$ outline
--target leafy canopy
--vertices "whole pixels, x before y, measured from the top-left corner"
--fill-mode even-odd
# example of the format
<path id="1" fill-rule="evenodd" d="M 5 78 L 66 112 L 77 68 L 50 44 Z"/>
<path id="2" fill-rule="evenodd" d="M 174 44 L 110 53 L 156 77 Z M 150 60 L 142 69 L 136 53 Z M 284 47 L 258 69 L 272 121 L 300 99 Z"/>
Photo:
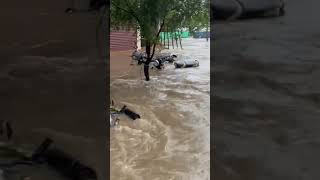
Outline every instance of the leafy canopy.
<path id="1" fill-rule="evenodd" d="M 208 0 L 111 0 L 111 26 L 115 27 L 127 25 L 139 27 L 142 38 L 147 42 L 151 43 L 155 43 L 158 41 L 159 31 L 163 26 L 167 26 L 171 30 L 175 30 L 179 28 L 189 26 L 192 21 L 195 26 L 201 25 L 193 22 L 200 22 L 206 21 L 205 16 L 209 18 L 209 14 L 205 14 L 208 10 L 207 4 Z"/>

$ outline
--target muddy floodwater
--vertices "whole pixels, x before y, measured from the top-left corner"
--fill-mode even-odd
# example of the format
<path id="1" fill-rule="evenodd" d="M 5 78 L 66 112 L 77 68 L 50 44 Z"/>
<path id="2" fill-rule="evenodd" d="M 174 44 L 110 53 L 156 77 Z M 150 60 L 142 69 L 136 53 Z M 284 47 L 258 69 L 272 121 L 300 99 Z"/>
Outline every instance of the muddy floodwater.
<path id="1" fill-rule="evenodd" d="M 144 81 L 142 67 L 133 65 L 127 75 L 111 80 L 110 91 L 111 97 L 119 108 L 124 104 L 141 115 L 141 119 L 134 121 L 130 120 L 125 117 L 120 117 L 120 126 L 111 129 L 111 147 L 110 151 L 111 161 L 111 179 L 114 180 L 181 180 L 205 180 L 210 179 L 210 78 L 210 43 L 203 39 L 183 39 L 183 50 L 179 49 L 171 49 L 166 51 L 177 53 L 179 58 L 187 58 L 196 59 L 200 62 L 200 66 L 195 68 L 175 69 L 173 65 L 168 65 L 162 70 L 151 70 L 151 80 L 148 82 Z"/>

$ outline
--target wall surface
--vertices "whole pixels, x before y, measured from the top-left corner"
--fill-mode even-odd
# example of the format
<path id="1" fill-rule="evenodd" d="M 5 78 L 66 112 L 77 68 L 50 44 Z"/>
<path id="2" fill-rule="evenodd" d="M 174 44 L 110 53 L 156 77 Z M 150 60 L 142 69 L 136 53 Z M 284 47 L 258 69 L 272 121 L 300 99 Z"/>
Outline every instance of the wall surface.
<path id="1" fill-rule="evenodd" d="M 123 30 L 117 31 L 113 30 L 115 31 L 111 31 L 110 36 L 110 50 L 113 51 L 121 51 L 134 50 L 137 45 L 137 34 L 136 32 L 132 30 L 128 31 Z"/>

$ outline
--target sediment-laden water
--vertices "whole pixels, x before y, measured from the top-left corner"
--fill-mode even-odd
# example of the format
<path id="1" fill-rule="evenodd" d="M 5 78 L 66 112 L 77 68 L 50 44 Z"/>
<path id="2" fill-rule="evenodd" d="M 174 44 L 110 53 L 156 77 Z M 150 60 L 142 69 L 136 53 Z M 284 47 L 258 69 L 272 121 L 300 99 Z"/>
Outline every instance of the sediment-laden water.
<path id="1" fill-rule="evenodd" d="M 184 50 L 178 49 L 169 50 L 172 52 L 177 53 L 179 58 L 187 58 L 196 59 L 200 62 L 200 66 L 196 68 L 176 69 L 171 65 L 167 65 L 165 69 L 160 71 L 156 70 L 152 70 L 151 75 L 151 81 L 147 82 L 143 80 L 144 78 L 141 66 L 133 66 L 129 73 L 125 76 L 111 80 L 110 91 L 111 89 L 111 97 L 119 108 L 124 104 L 141 115 L 141 119 L 132 121 L 125 117 L 120 117 L 121 121 L 119 126 L 111 129 L 111 179 L 114 180 L 164 180 L 162 179 L 171 180 L 205 180 L 210 179 L 209 165 L 210 159 L 210 55 L 209 49 L 211 44 L 204 39 L 186 39 L 182 41 Z"/>

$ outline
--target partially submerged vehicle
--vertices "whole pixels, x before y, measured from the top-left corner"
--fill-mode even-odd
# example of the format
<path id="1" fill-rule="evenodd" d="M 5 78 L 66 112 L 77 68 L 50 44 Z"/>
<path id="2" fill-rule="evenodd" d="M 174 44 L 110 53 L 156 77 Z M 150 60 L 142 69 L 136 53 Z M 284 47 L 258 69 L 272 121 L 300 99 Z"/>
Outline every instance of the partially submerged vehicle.
<path id="1" fill-rule="evenodd" d="M 199 65 L 199 61 L 197 60 L 186 59 L 184 60 L 175 61 L 174 64 L 176 68 L 185 68 L 194 67 L 198 67 Z"/>
<path id="2" fill-rule="evenodd" d="M 152 70 L 154 67 L 158 69 L 162 69 L 164 66 L 164 65 L 168 63 L 171 64 L 176 61 L 177 56 L 178 55 L 170 53 L 172 54 L 161 54 L 154 58 L 154 60 L 152 60 L 151 65 L 152 65 L 151 68 Z"/>
<path id="3" fill-rule="evenodd" d="M 169 53 L 161 53 L 153 58 L 150 64 L 150 68 L 152 69 L 156 68 L 157 69 L 161 69 L 163 68 L 165 64 L 170 63 L 168 64 L 172 64 L 176 67 L 174 68 L 179 68 L 198 67 L 199 65 L 199 61 L 195 59 L 190 59 L 190 57 L 181 55 L 179 55 L 179 60 L 177 54 Z M 139 65 L 145 63 L 146 59 L 146 55 L 142 52 L 136 51 L 134 51 L 132 55 L 132 59 L 135 61 L 139 61 L 138 62 Z"/>
<path id="4" fill-rule="evenodd" d="M 173 63 L 176 59 L 177 58 L 177 54 L 171 53 L 162 53 L 158 55 L 154 58 L 157 60 L 159 60 L 164 63 L 165 62 Z"/>
<path id="5" fill-rule="evenodd" d="M 157 55 L 152 59 L 150 67 L 152 70 L 153 68 L 162 69 L 163 65 L 167 63 L 172 63 L 176 60 L 177 56 L 176 54 L 170 53 L 162 53 Z M 131 55 L 133 61 L 137 61 L 137 64 L 140 65 L 146 62 L 147 58 L 147 55 L 143 52 L 141 52 L 136 50 L 132 53 L 132 57 Z"/>
<path id="6" fill-rule="evenodd" d="M 211 3 L 211 9 L 213 13 L 214 18 L 217 19 L 226 19 L 231 20 L 235 19 L 248 18 L 267 17 L 282 16 L 285 14 L 285 4 L 283 0 L 212 0 Z"/>
<path id="7" fill-rule="evenodd" d="M 120 121 L 121 120 L 117 117 L 120 116 L 122 114 L 128 116 L 130 119 L 135 120 L 141 118 L 139 114 L 136 113 L 130 109 L 125 105 L 119 110 L 114 107 L 114 104 L 112 100 L 112 105 L 110 107 L 110 127 L 113 127 L 118 125 Z"/>
<path id="8" fill-rule="evenodd" d="M 133 61 L 137 61 L 138 65 L 139 65 L 145 62 L 147 58 L 146 54 L 137 50 L 134 50 L 131 56 Z"/>

